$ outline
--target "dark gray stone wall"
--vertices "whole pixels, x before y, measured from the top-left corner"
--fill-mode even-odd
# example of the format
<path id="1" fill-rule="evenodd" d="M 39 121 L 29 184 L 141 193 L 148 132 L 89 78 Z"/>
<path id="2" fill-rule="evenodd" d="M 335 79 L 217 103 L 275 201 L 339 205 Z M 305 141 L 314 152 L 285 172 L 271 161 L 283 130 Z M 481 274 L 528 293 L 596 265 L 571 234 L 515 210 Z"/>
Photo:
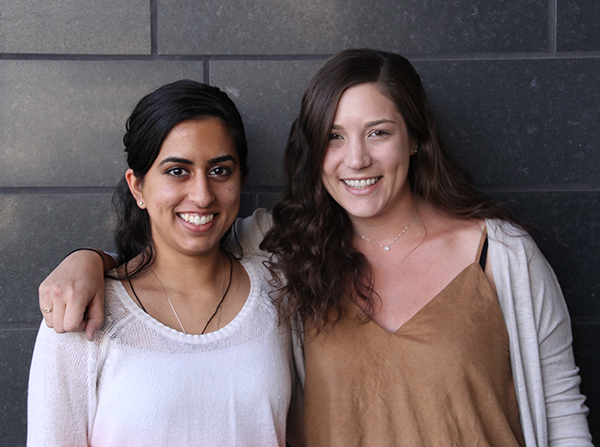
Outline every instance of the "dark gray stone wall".
<path id="1" fill-rule="evenodd" d="M 222 87 L 235 99 L 245 119 L 251 151 L 251 174 L 243 198 L 242 215 L 274 202 L 282 182 L 280 164 L 287 134 L 309 77 L 328 55 L 348 47 L 374 47 L 407 55 L 421 74 L 443 134 L 451 150 L 471 170 L 480 187 L 498 199 L 512 201 L 531 224 L 539 225 L 538 241 L 561 282 L 572 317 L 575 351 L 591 411 L 589 419 L 594 436 L 600 439 L 600 262 L 600 3 L 595 0 L 456 0 L 343 1 L 323 0 L 241 2 L 237 0 L 100 0 L 25 2 L 0 0 L 0 445 L 24 446 L 26 429 L 26 393 L 29 362 L 40 318 L 36 287 L 69 250 L 83 245 L 111 248 L 110 194 L 124 170 L 121 142 L 125 120 L 136 101 L 153 88 L 180 78 L 191 78 Z"/>

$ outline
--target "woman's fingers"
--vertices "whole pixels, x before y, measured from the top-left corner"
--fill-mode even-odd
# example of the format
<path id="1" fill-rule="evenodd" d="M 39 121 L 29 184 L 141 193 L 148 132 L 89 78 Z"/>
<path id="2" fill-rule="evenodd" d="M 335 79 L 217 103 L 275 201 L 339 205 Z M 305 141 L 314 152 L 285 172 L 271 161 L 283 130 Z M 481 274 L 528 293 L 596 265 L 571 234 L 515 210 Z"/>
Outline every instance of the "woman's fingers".
<path id="1" fill-rule="evenodd" d="M 104 293 L 100 294 L 96 294 L 90 303 L 87 310 L 87 321 L 85 329 L 88 340 L 92 341 L 94 337 L 96 332 L 101 328 L 104 322 Z"/>
<path id="2" fill-rule="evenodd" d="M 104 300 L 104 260 L 96 253 L 86 250 L 73 253 L 63 260 L 59 265 L 42 283 L 39 288 L 39 304 L 46 324 L 58 333 L 78 331 L 86 331 L 88 338 L 93 337 L 94 333 L 102 326 L 104 318 L 103 304 Z M 86 312 L 87 305 L 91 305 L 90 309 Z"/>

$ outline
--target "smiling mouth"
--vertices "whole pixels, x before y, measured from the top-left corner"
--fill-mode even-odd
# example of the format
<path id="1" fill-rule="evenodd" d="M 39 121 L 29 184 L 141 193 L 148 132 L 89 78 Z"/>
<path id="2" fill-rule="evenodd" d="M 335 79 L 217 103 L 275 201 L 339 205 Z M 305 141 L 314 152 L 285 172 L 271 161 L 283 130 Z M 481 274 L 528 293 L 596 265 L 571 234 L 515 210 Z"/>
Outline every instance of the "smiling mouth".
<path id="1" fill-rule="evenodd" d="M 368 187 L 378 182 L 382 177 L 381 176 L 379 177 L 375 177 L 367 179 L 355 180 L 342 180 L 345 184 L 351 188 L 356 189 L 363 189 Z"/>
<path id="2" fill-rule="evenodd" d="M 186 222 L 190 223 L 197 226 L 201 226 L 213 221 L 215 214 L 202 215 L 186 213 L 182 213 L 177 215 Z"/>

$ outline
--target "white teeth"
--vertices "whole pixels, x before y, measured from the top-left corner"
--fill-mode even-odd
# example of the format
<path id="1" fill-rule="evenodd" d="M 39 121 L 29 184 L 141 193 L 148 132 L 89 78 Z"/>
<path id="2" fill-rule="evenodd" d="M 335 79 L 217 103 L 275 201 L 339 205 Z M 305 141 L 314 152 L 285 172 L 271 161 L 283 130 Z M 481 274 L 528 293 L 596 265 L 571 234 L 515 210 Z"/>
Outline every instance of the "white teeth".
<path id="1" fill-rule="evenodd" d="M 185 221 L 193 224 L 197 226 L 204 225 L 212 221 L 214 217 L 214 214 L 205 215 L 199 216 L 201 215 L 195 214 L 184 213 L 178 215 Z"/>
<path id="2" fill-rule="evenodd" d="M 374 178 L 358 180 L 343 180 L 345 184 L 352 188 L 357 189 L 363 189 L 376 183 L 381 178 L 379 177 L 374 177 Z"/>

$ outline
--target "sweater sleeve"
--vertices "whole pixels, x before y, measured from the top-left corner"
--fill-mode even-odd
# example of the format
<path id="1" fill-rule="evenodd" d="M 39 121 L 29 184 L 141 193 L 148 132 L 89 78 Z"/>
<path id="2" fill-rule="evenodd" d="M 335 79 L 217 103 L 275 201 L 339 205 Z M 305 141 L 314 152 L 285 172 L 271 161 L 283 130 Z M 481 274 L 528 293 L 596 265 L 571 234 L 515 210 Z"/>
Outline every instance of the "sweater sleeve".
<path id="1" fill-rule="evenodd" d="M 89 401 L 95 396 L 95 390 L 90 390 L 90 386 L 95 388 L 96 374 L 90 370 L 89 355 L 95 348 L 95 343 L 87 341 L 84 333 L 57 334 L 42 322 L 36 341 L 30 370 L 28 400 L 28 425 L 27 446 L 32 447 L 76 447 L 88 445 L 89 422 L 95 403 Z"/>
<path id="2" fill-rule="evenodd" d="M 572 351 L 572 335 L 569 315 L 561 290 L 554 273 L 539 249 L 529 235 L 503 222 L 488 221 L 488 230 L 491 230 L 490 249 L 494 278 L 510 338 L 511 361 L 524 434 L 528 446 L 592 446 L 587 421 L 587 408 L 584 404 L 585 398 L 579 391 L 580 380 Z"/>

